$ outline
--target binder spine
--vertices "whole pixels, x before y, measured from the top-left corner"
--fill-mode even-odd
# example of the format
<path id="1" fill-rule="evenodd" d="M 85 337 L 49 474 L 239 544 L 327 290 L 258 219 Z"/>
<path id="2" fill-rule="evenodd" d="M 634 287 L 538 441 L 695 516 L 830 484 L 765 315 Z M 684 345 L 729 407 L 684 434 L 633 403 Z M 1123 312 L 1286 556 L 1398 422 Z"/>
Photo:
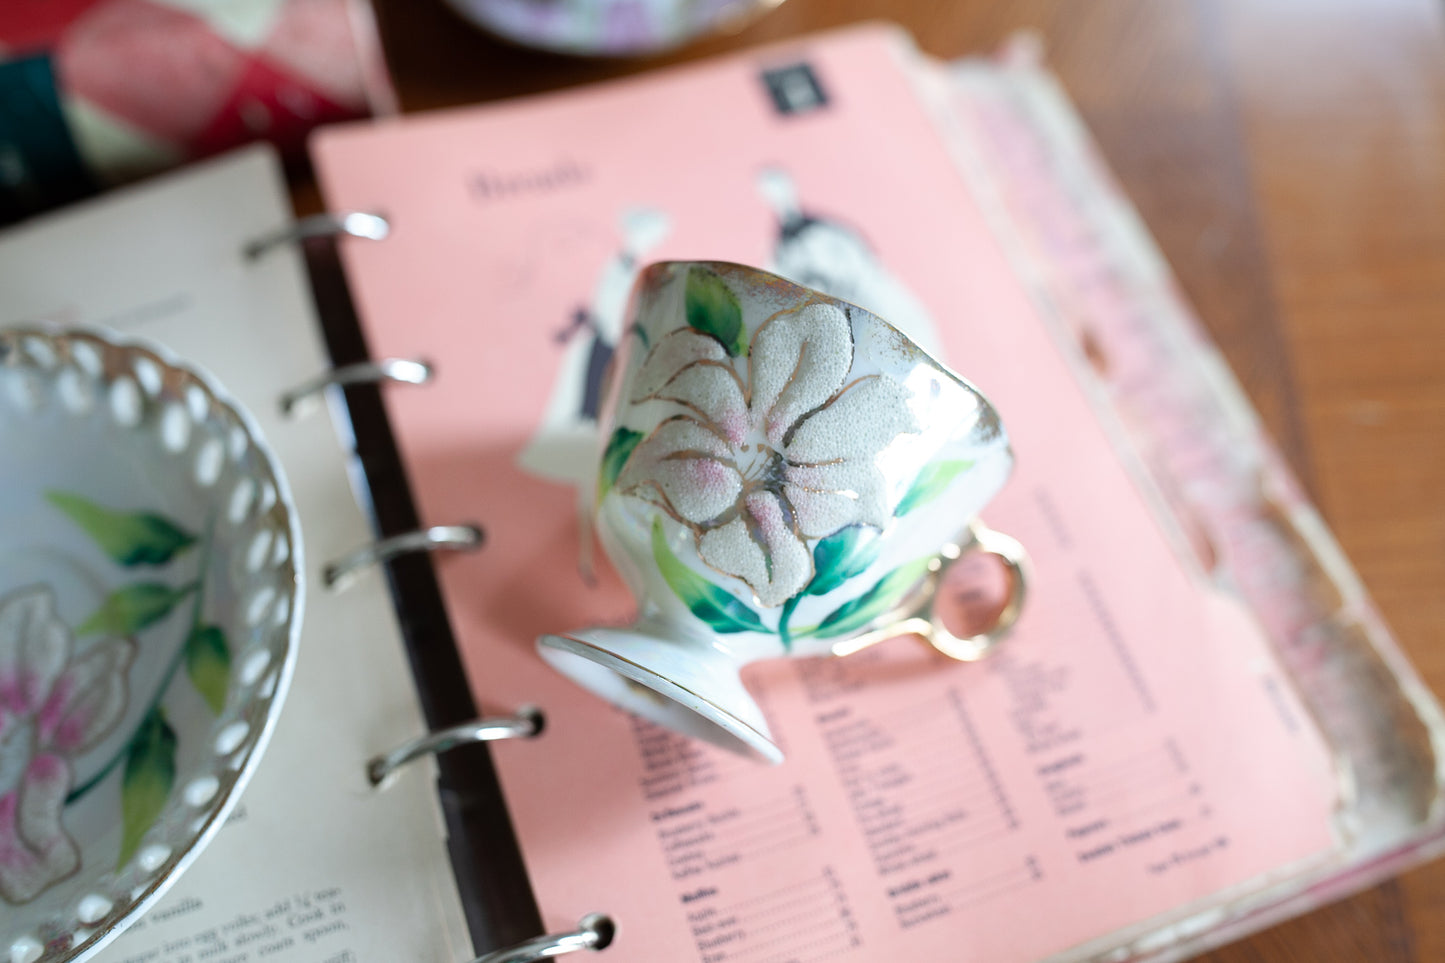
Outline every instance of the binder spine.
<path id="1" fill-rule="evenodd" d="M 490 952 L 474 959 L 471 963 L 529 963 L 585 950 L 595 951 L 605 949 L 615 937 L 616 927 L 612 920 L 604 914 L 593 913 L 583 917 L 579 922 L 577 930 L 564 933 L 546 935 L 509 947 Z"/>
<path id="2" fill-rule="evenodd" d="M 535 737 L 542 732 L 546 719 L 538 706 L 524 705 L 511 716 L 481 718 L 439 728 L 419 736 L 367 761 L 366 770 L 369 782 L 380 790 L 403 767 L 422 756 L 441 756 L 452 751 L 497 740 Z M 419 527 L 378 539 L 326 564 L 321 574 L 325 588 L 341 591 L 359 572 L 409 555 L 443 551 L 476 551 L 484 541 L 483 529 L 474 523 Z M 436 369 L 429 362 L 412 359 L 365 360 L 364 344 L 359 359 L 341 364 L 285 393 L 277 400 L 284 416 L 293 416 L 305 401 L 334 385 L 343 388 L 374 386 L 389 382 L 420 385 L 431 381 Z M 391 224 L 379 214 L 352 211 L 319 214 L 299 220 L 249 242 L 242 251 L 247 260 L 257 260 L 276 248 L 301 243 L 314 238 L 355 237 L 370 240 L 385 240 Z M 470 963 L 531 963 L 575 952 L 602 950 L 612 943 L 617 930 L 614 921 L 603 913 L 584 915 L 576 930 L 539 936 L 475 957 Z M 322 310 L 329 348 L 338 360 L 338 332 Z M 340 274 L 328 270 L 328 289 L 335 288 Z M 385 437 L 391 437 L 383 412 L 378 419 Z M 454 778 L 442 762 L 443 786 Z M 530 925 L 523 919 L 512 919 L 512 930 Z M 348 296 L 342 294 L 346 314 L 351 314 Z M 411 512 L 408 495 L 403 494 L 405 512 Z M 475 769 L 478 761 L 474 756 L 464 762 Z M 378 520 L 385 532 L 388 520 L 379 514 Z M 423 701 L 429 718 L 436 709 Z M 363 466 L 368 458 L 358 449 Z M 505 809 L 497 810 L 505 822 Z"/>

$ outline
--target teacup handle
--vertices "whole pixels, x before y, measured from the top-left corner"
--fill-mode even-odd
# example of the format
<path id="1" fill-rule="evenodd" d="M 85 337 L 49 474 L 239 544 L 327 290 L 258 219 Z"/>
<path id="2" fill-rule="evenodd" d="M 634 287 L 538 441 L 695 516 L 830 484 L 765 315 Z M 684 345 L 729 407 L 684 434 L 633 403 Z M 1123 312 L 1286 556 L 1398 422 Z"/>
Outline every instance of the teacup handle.
<path id="1" fill-rule="evenodd" d="M 1022 545 L 1013 537 L 991 529 L 976 520 L 966 529 L 966 539 L 945 546 L 932 563 L 929 577 L 903 608 L 909 615 L 872 632 L 835 644 L 831 650 L 834 655 L 845 656 L 886 640 L 908 634 L 919 635 L 941 654 L 960 661 L 975 661 L 983 657 L 1011 631 L 1022 612 L 1030 576 L 1028 555 Z M 991 555 L 1001 560 L 1008 569 L 1010 581 L 1009 597 L 993 625 L 985 631 L 971 636 L 960 637 L 953 634 L 935 610 L 937 592 L 948 569 L 965 555 L 975 551 Z"/>

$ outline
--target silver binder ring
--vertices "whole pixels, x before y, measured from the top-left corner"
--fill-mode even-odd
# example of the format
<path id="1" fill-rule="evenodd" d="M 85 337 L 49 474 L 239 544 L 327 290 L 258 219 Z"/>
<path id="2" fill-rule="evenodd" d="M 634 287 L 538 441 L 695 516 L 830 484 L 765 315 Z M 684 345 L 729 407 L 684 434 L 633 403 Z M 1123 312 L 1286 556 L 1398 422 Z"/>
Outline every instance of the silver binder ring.
<path id="1" fill-rule="evenodd" d="M 422 360 L 388 358 L 372 362 L 362 362 L 341 366 L 321 374 L 284 393 L 279 400 L 280 412 L 288 417 L 302 401 L 318 394 L 331 385 L 345 386 L 387 382 L 411 384 L 424 384 L 432 378 L 435 369 L 430 363 Z"/>
<path id="2" fill-rule="evenodd" d="M 389 752 L 372 758 L 367 765 L 367 775 L 373 786 L 381 786 L 400 768 L 420 757 L 441 754 L 463 745 L 516 738 L 528 738 L 538 735 L 545 726 L 545 718 L 538 706 L 522 706 L 513 716 L 480 719 L 419 736 L 400 745 Z"/>
<path id="3" fill-rule="evenodd" d="M 471 963 L 531 963 L 583 950 L 600 950 L 606 948 L 615 937 L 616 927 L 610 917 L 598 912 L 583 917 L 579 922 L 577 931 L 547 935 L 511 947 L 490 952 L 474 959 Z"/>
<path id="4" fill-rule="evenodd" d="M 300 219 L 249 242 L 243 250 L 247 259 L 255 260 L 277 247 L 295 243 L 314 237 L 330 237 L 343 235 L 372 240 L 382 240 L 389 234 L 390 226 L 385 217 L 372 213 L 351 211 L 319 214 Z"/>
<path id="5" fill-rule="evenodd" d="M 322 584 L 330 590 L 342 590 L 360 571 L 401 556 L 418 552 L 457 551 L 476 551 L 484 541 L 481 528 L 474 524 L 435 526 L 379 540 L 355 550 L 327 564 L 322 571 Z"/>
<path id="6" fill-rule="evenodd" d="M 436 370 L 426 361 L 409 360 L 404 357 L 384 357 L 379 361 L 358 361 L 354 364 L 343 364 L 291 389 L 280 397 L 280 415 L 290 415 L 300 403 L 319 394 L 332 385 L 344 386 L 351 385 L 378 385 L 382 382 L 395 382 L 401 385 L 423 385 L 431 380 Z"/>

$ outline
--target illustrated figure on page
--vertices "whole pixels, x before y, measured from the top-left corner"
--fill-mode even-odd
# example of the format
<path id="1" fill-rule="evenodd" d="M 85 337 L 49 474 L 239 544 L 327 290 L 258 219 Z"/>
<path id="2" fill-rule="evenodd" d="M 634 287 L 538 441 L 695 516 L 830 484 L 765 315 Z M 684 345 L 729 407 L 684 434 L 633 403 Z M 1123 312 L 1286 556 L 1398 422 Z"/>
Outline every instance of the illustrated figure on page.
<path id="1" fill-rule="evenodd" d="M 625 209 L 619 221 L 622 249 L 603 266 L 589 305 L 579 305 L 568 324 L 554 335 L 558 343 L 566 345 L 543 421 L 519 457 L 520 468 L 530 473 L 555 481 L 583 485 L 595 472 L 597 411 L 601 399 L 602 381 L 622 331 L 629 294 L 649 252 L 664 240 L 672 229 L 669 217 L 659 210 L 642 206 Z"/>
<path id="2" fill-rule="evenodd" d="M 800 206 L 792 177 L 779 167 L 767 167 L 759 174 L 756 183 L 760 193 L 776 213 L 779 227 L 778 242 L 768 269 L 792 281 L 855 304 L 887 319 L 928 353 L 938 356 L 940 346 L 932 318 L 919 300 L 889 272 L 860 233 L 841 222 L 808 214 Z"/>

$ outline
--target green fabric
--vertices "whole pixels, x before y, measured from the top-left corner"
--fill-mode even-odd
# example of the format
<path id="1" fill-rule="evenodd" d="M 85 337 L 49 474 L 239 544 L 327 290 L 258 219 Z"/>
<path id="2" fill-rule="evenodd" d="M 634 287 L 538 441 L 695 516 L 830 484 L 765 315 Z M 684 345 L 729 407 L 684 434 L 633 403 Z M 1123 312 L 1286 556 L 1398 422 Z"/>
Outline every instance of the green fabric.
<path id="1" fill-rule="evenodd" d="M 34 213 L 96 193 L 97 185 L 81 157 L 61 109 L 60 96 L 50 57 L 41 55 L 0 63 L 0 223 L 10 223 Z"/>

